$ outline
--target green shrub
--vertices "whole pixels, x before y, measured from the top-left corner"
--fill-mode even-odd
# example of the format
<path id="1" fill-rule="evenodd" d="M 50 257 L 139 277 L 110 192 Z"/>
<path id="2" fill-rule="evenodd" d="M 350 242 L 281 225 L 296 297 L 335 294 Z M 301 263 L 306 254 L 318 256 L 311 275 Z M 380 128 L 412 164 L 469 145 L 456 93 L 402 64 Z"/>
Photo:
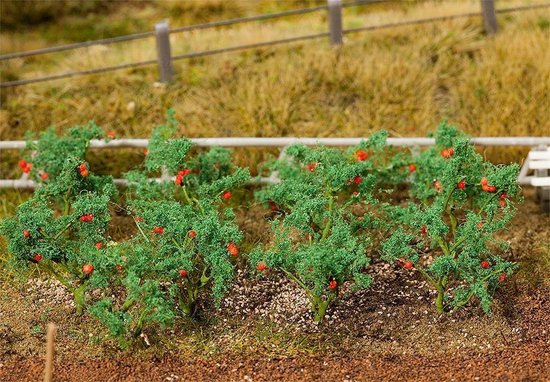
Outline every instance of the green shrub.
<path id="1" fill-rule="evenodd" d="M 217 305 L 231 285 L 234 273 L 233 258 L 239 255 L 238 243 L 242 240 L 242 234 L 235 222 L 235 216 L 231 208 L 227 205 L 233 191 L 243 185 L 249 178 L 248 171 L 237 167 L 231 163 L 230 152 L 219 147 L 196 155 L 190 155 L 193 146 L 190 140 L 173 138 L 176 128 L 173 114 L 169 114 L 167 124 L 154 130 L 143 170 L 135 170 L 128 174 L 127 207 L 140 233 L 124 244 L 124 257 L 118 248 L 113 254 L 113 263 L 121 263 L 122 274 L 114 276 L 110 283 L 123 285 L 127 298 L 117 304 L 108 298 L 102 300 L 91 309 L 92 314 L 107 325 L 113 334 L 124 343 L 128 334 L 139 335 L 146 325 L 166 325 L 176 317 L 196 317 L 200 293 L 209 294 Z M 148 179 L 164 172 L 164 178 L 153 180 Z"/>
<path id="2" fill-rule="evenodd" d="M 436 145 L 422 152 L 415 160 L 416 169 L 411 187 L 411 200 L 403 207 L 395 207 L 390 215 L 396 231 L 381 245 L 386 259 L 397 261 L 406 268 L 418 270 L 437 292 L 436 307 L 438 312 L 459 309 L 475 297 L 479 300 L 484 311 L 489 312 L 492 292 L 513 271 L 515 264 L 505 261 L 498 255 L 508 248 L 505 242 L 496 239 L 495 234 L 505 229 L 515 212 L 515 204 L 518 199 L 519 188 L 517 184 L 518 166 L 514 164 L 507 166 L 496 166 L 483 160 L 463 133 L 444 122 L 436 132 Z M 433 262 L 427 263 L 420 258 L 426 254 L 433 256 Z"/>
<path id="3" fill-rule="evenodd" d="M 13 266 L 24 268 L 33 263 L 41 270 L 60 281 L 74 295 L 77 313 L 81 314 L 85 305 L 86 290 L 96 277 L 95 267 L 101 258 L 98 254 L 106 239 L 105 231 L 110 220 L 109 201 L 117 193 L 111 178 L 93 175 L 84 159 L 90 139 L 100 135 L 100 131 L 94 124 L 84 127 L 71 129 L 66 137 L 58 137 L 50 131 L 42 134 L 37 143 L 28 143 L 25 156 L 33 163 L 23 160 L 20 164 L 21 168 L 42 182 L 32 198 L 18 207 L 15 217 L 4 220 L 0 228 L 0 232 L 6 236 L 9 250 L 13 255 L 10 260 Z"/>
<path id="4" fill-rule="evenodd" d="M 281 182 L 257 192 L 257 199 L 270 205 L 274 213 L 272 242 L 264 248 L 258 247 L 250 256 L 251 265 L 261 273 L 270 268 L 280 271 L 304 290 L 310 302 L 315 322 L 322 322 L 329 305 L 338 298 L 340 287 L 348 281 L 356 289 L 367 288 L 371 282 L 371 278 L 362 272 L 369 262 L 367 252 L 371 240 L 365 231 L 373 228 L 380 224 L 374 213 L 367 210 L 378 203 L 374 196 L 375 186 L 396 179 L 389 173 L 397 174 L 403 171 L 395 171 L 403 166 L 397 160 L 394 164 L 384 153 L 386 133 L 378 133 L 357 147 L 345 151 L 325 147 L 311 148 L 301 145 L 293 145 L 286 150 L 287 157 L 273 163 L 269 169 L 277 172 Z M 358 205 L 363 206 L 363 212 L 353 214 L 352 207 Z"/>

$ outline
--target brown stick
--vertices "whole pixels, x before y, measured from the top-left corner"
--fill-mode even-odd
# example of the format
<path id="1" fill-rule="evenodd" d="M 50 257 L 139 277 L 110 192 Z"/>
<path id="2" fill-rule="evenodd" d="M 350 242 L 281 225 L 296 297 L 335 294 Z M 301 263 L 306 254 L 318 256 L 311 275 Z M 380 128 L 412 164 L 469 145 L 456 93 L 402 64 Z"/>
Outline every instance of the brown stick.
<path id="1" fill-rule="evenodd" d="M 52 382 L 53 364 L 55 345 L 54 343 L 56 334 L 56 325 L 50 322 L 47 326 L 47 333 L 46 356 L 45 367 L 44 382 Z"/>

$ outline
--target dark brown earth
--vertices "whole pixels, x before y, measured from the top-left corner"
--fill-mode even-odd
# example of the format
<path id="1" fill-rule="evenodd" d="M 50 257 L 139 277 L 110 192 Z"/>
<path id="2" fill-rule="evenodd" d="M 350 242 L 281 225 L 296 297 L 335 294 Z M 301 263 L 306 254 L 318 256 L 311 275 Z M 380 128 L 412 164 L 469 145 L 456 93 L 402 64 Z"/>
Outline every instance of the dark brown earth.
<path id="1" fill-rule="evenodd" d="M 526 203 L 522 206 L 510 229 L 501 235 L 511 243 L 509 258 L 520 263 L 520 271 L 496 294 L 492 314 L 484 315 L 474 305 L 452 315 L 438 317 L 432 306 L 433 294 L 415 273 L 374 260 L 368 270 L 377 280 L 370 289 L 344 296 L 339 304 L 329 310 L 326 324 L 319 328 L 312 324 L 301 292 L 275 273 L 261 280 L 251 280 L 241 273 L 233 290 L 218 310 L 209 307 L 210 315 L 199 324 L 179 322 L 173 330 L 158 335 L 148 333 L 151 344 L 140 349 L 121 351 L 110 340 L 104 341 L 106 332 L 87 316 L 77 318 L 63 291 L 54 285 L 44 284 L 35 274 L 31 283 L 0 280 L 0 381 L 39 381 L 43 378 L 44 346 L 44 328 L 47 322 L 54 322 L 59 326 L 54 381 L 271 381 L 275 380 L 310 381 L 550 381 L 550 268 L 550 217 L 539 213 L 531 190 L 527 190 Z M 257 224 L 265 210 L 254 207 L 248 213 L 239 212 L 239 222 L 250 242 L 265 234 L 265 224 Z"/>

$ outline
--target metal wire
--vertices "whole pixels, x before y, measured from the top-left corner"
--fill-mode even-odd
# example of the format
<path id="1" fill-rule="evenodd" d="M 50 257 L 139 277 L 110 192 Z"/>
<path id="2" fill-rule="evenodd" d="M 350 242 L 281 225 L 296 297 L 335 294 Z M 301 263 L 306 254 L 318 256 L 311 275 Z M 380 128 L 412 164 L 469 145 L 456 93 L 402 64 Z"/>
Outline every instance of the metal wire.
<path id="1" fill-rule="evenodd" d="M 257 43 L 242 45 L 231 47 L 208 50 L 199 52 L 195 52 L 178 55 L 172 57 L 172 60 L 176 60 L 192 58 L 237 51 L 264 47 L 282 44 L 308 40 L 329 36 L 328 32 L 307 35 L 288 38 Z"/>
<path id="2" fill-rule="evenodd" d="M 37 78 L 10 81 L 0 83 L 0 88 L 5 88 L 71 77 L 101 73 L 111 71 L 157 64 L 157 60 L 149 60 L 136 63 L 131 63 L 67 73 Z M 329 36 L 328 32 L 320 33 L 283 39 L 224 48 L 188 53 L 175 56 L 171 59 L 176 60 L 200 57 L 242 50 L 258 48 L 319 38 Z M 343 30 L 344 34 L 355 33 L 395 27 L 427 23 L 462 18 L 480 16 L 480 12 L 471 12 L 462 14 L 435 17 L 398 22 L 369 26 L 355 28 Z M 497 10 L 496 13 L 507 13 L 537 9 L 550 7 L 550 3 L 525 6 L 521 6 Z M 383 1 L 373 0 L 368 1 L 358 1 L 351 3 L 346 3 L 346 6 L 359 5 L 359 3 L 370 3 Z"/>
<path id="3" fill-rule="evenodd" d="M 441 16 L 420 19 L 398 22 L 369 26 L 347 29 L 342 32 L 345 34 L 354 33 L 367 31 L 380 29 L 384 29 L 402 26 L 421 24 L 439 21 L 443 21 L 462 18 L 482 16 L 480 12 L 471 12 L 462 14 Z M 546 4 L 539 4 L 527 6 L 521 6 L 496 10 L 495 13 L 508 13 L 550 7 L 550 3 Z"/>
<path id="4" fill-rule="evenodd" d="M 0 55 L 0 61 L 5 60 L 52 53 L 98 45 L 103 45 L 146 38 L 156 35 L 153 30 L 148 32 L 144 32 L 114 37 L 75 43 L 21 52 L 11 53 Z M 242 23 L 265 20 L 289 16 L 298 15 L 320 11 L 327 9 L 326 5 L 292 10 L 275 13 L 237 18 L 173 28 L 168 33 L 178 33 L 188 31 L 205 29 L 232 25 Z M 360 0 L 343 3 L 341 7 L 347 7 L 394 1 L 396 0 Z"/>
<path id="5" fill-rule="evenodd" d="M 149 32 L 145 32 L 115 37 L 82 42 L 44 48 L 0 55 L 0 61 L 5 60 L 26 57 L 45 54 L 81 48 L 97 45 L 104 45 L 119 42 L 141 39 L 154 36 L 155 34 L 154 30 Z"/>
<path id="6" fill-rule="evenodd" d="M 57 52 L 97 45 L 102 45 L 151 37 L 155 35 L 154 31 L 145 32 L 115 37 L 76 43 L 21 52 L 0 55 L 0 61 L 5 60 Z M 169 33 L 178 33 L 188 31 L 212 28 L 254 21 L 271 19 L 314 12 L 326 9 L 326 6 L 318 6 L 316 7 L 306 8 L 281 12 L 262 15 L 237 18 L 180 27 L 170 29 Z M 356 1 L 345 6 L 358 5 L 363 1 Z"/>
<path id="7" fill-rule="evenodd" d="M 9 87 L 19 86 L 28 84 L 73 77 L 78 76 L 95 74 L 112 71 L 145 66 L 155 64 L 157 63 L 157 60 L 148 60 L 140 62 L 124 64 L 106 67 L 73 72 L 64 73 L 60 74 L 37 78 L 20 80 L 11 81 L 5 82 L 0 83 L 0 88 Z"/>

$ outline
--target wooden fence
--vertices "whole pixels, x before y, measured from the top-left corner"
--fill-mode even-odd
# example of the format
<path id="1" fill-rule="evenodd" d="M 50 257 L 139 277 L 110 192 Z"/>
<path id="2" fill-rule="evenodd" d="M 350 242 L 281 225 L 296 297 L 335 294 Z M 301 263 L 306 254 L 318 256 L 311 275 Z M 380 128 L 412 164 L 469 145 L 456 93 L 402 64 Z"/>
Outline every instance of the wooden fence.
<path id="1" fill-rule="evenodd" d="M 154 65 L 158 65 L 160 82 L 170 82 L 173 77 L 173 61 L 198 57 L 292 43 L 328 37 L 330 42 L 334 46 L 340 46 L 344 43 L 343 35 L 375 30 L 463 18 L 482 17 L 485 30 L 488 35 L 496 34 L 498 27 L 496 15 L 506 13 L 550 7 L 550 3 L 537 4 L 499 9 L 495 9 L 494 0 L 480 0 L 481 12 L 475 12 L 419 19 L 404 21 L 372 26 L 366 26 L 348 29 L 343 29 L 342 9 L 346 7 L 361 6 L 376 3 L 389 2 L 393 0 L 362 0 L 342 2 L 341 0 L 327 0 L 327 5 L 285 11 L 281 12 L 219 21 L 180 27 L 170 29 L 167 21 L 158 22 L 153 31 L 45 48 L 27 51 L 0 55 L 0 61 L 27 57 L 82 48 L 97 45 L 103 45 L 152 37 L 156 37 L 157 59 L 78 71 L 69 72 L 34 78 L 0 82 L 0 88 L 4 88 L 85 75 L 89 75 L 131 68 Z M 175 56 L 171 55 L 170 35 L 175 33 L 226 26 L 249 22 L 273 19 L 323 11 L 327 12 L 328 28 L 327 32 L 304 35 L 289 38 L 182 54 Z"/>

